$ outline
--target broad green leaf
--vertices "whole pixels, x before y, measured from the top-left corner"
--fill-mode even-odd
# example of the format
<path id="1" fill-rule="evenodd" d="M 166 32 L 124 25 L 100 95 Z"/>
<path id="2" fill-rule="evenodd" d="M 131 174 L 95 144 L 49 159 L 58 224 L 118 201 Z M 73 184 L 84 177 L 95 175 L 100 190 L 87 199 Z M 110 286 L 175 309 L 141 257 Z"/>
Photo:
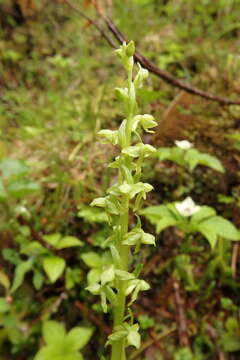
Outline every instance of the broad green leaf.
<path id="1" fill-rule="evenodd" d="M 225 171 L 221 163 L 217 158 L 206 153 L 202 153 L 200 152 L 196 149 L 192 149 L 188 150 L 185 156 L 185 161 L 188 162 L 189 166 L 190 166 L 190 170 L 194 170 L 194 169 L 198 164 L 201 165 L 207 166 L 215 170 L 223 173 Z"/>
<path id="2" fill-rule="evenodd" d="M 53 256 L 48 256 L 43 259 L 43 267 L 47 275 L 52 283 L 54 283 L 62 274 L 66 265 L 65 260 L 59 257 Z"/>
<path id="3" fill-rule="evenodd" d="M 49 252 L 48 251 L 48 250 L 42 246 L 39 242 L 35 241 L 31 241 L 33 242 L 28 243 L 21 246 L 21 254 L 31 255 L 35 256 Z"/>
<path id="4" fill-rule="evenodd" d="M 75 237 L 71 236 L 65 236 L 59 241 L 56 247 L 58 249 L 62 249 L 70 247 L 78 246 L 82 246 L 85 244 L 82 241 Z"/>
<path id="5" fill-rule="evenodd" d="M 88 252 L 83 254 L 82 253 L 81 257 L 85 264 L 91 268 L 96 268 L 102 266 L 102 263 L 101 258 L 97 253 L 93 252 Z"/>
<path id="6" fill-rule="evenodd" d="M 207 206 L 201 206 L 200 210 L 198 211 L 193 215 L 192 214 L 191 221 L 193 223 L 198 223 L 207 218 L 212 216 L 216 215 L 216 213 L 215 209 L 212 208 Z"/>
<path id="7" fill-rule="evenodd" d="M 165 229 L 166 228 L 172 226 L 177 225 L 178 222 L 179 221 L 173 218 L 169 218 L 165 217 L 166 218 L 163 218 L 156 223 L 156 232 L 159 233 Z"/>
<path id="8" fill-rule="evenodd" d="M 217 242 L 217 234 L 212 228 L 200 223 L 196 228 L 196 230 L 200 232 L 209 242 L 212 249 L 214 248 Z"/>
<path id="9" fill-rule="evenodd" d="M 37 191 L 40 190 L 40 185 L 35 182 L 24 179 L 19 179 L 17 180 L 11 181 L 7 187 L 7 190 L 10 195 L 15 198 L 19 198 L 32 194 L 32 193 Z"/>
<path id="10" fill-rule="evenodd" d="M 43 240 L 50 244 L 51 245 L 55 247 L 56 247 L 58 243 L 61 238 L 61 234 L 59 233 L 55 233 L 53 234 L 45 235 L 43 236 Z"/>
<path id="11" fill-rule="evenodd" d="M 56 321 L 50 320 L 45 322 L 44 321 L 42 330 L 43 334 L 43 337 L 46 343 L 49 344 L 61 343 L 64 339 L 66 334 L 64 326 L 60 323 Z"/>
<path id="12" fill-rule="evenodd" d="M 28 174 L 30 170 L 30 168 L 23 162 L 24 161 L 7 158 L 0 161 L 0 170 L 2 173 L 4 177 L 8 178 L 13 175 L 18 175 L 16 176 Z"/>
<path id="13" fill-rule="evenodd" d="M 13 284 L 11 289 L 11 293 L 15 292 L 22 284 L 24 280 L 25 274 L 31 270 L 32 270 L 33 262 L 34 262 L 32 258 L 20 263 L 15 269 Z"/>
<path id="14" fill-rule="evenodd" d="M 224 238 L 235 241 L 240 240 L 240 233 L 232 223 L 221 216 L 214 216 L 201 222 L 201 225 L 210 229 L 218 235 Z"/>
<path id="15" fill-rule="evenodd" d="M 172 148 L 161 148 L 157 149 L 157 155 L 160 161 L 168 160 L 174 162 L 179 165 L 184 165 L 184 150 L 183 150 L 179 148 L 176 147 Z"/>
<path id="16" fill-rule="evenodd" d="M 67 334 L 66 341 L 69 347 L 73 350 L 79 350 L 83 348 L 89 341 L 93 333 L 93 329 L 91 328 L 79 327 L 75 327 Z"/>

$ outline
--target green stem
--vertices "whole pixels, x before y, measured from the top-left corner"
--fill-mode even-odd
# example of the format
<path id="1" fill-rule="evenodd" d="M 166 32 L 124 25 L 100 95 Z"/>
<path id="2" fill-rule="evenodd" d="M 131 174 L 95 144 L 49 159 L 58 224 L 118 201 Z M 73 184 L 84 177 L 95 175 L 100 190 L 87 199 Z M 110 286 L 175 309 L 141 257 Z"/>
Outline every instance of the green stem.
<path id="1" fill-rule="evenodd" d="M 129 250 L 128 246 L 122 245 L 123 238 L 128 231 L 129 206 L 129 199 L 127 195 L 123 200 L 122 209 L 122 213 L 120 219 L 120 237 L 118 246 L 118 250 L 120 255 L 121 262 L 120 266 L 122 270 L 128 271 L 129 261 Z M 113 312 L 114 328 L 118 326 L 123 324 L 124 320 L 125 313 L 126 297 L 124 293 L 124 284 L 119 280 L 117 300 L 118 305 L 114 307 Z M 125 347 L 125 339 L 114 342 L 112 346 L 111 360 L 126 360 Z"/>

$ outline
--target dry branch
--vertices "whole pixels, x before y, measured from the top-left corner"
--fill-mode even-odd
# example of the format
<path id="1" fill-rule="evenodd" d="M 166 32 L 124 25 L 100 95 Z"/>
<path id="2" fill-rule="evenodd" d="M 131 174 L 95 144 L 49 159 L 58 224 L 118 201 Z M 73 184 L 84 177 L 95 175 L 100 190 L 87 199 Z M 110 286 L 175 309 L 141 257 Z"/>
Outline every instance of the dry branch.
<path id="1" fill-rule="evenodd" d="M 135 60 L 152 73 L 171 85 L 184 91 L 203 98 L 208 100 L 217 102 L 222 105 L 240 105 L 240 100 L 234 100 L 207 93 L 180 80 L 175 77 L 168 72 L 158 67 L 152 62 L 142 55 L 140 52 L 136 51 L 135 54 Z M 127 40 L 126 38 L 110 18 L 109 16 L 106 16 L 102 8 L 100 10 L 95 6 L 97 13 L 99 18 L 103 19 L 108 29 L 113 36 L 117 39 L 120 44 Z M 103 28 L 99 26 L 97 22 L 89 18 L 87 15 L 74 5 L 72 4 L 70 0 L 64 0 L 65 3 L 77 12 L 83 17 L 89 21 L 100 33 L 110 46 L 116 49 L 116 45 L 112 39 Z"/>

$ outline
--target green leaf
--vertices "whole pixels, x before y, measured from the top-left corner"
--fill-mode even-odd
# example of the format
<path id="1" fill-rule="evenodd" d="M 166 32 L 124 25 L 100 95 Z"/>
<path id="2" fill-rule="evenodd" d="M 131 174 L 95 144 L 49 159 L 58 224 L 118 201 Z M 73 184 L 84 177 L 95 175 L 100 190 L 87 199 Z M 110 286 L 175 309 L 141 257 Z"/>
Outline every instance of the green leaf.
<path id="1" fill-rule="evenodd" d="M 34 262 L 33 259 L 29 259 L 25 261 L 20 263 L 15 269 L 14 279 L 13 284 L 11 289 L 11 293 L 15 292 L 22 284 L 24 280 L 25 274 L 31 270 L 32 270 L 33 262 Z"/>
<path id="2" fill-rule="evenodd" d="M 50 244 L 51 245 L 55 247 L 56 247 L 58 243 L 61 238 L 61 234 L 59 233 L 55 233 L 53 234 L 45 235 L 43 236 L 43 240 Z"/>
<path id="3" fill-rule="evenodd" d="M 157 155 L 160 161 L 168 160 L 173 162 L 179 165 L 185 165 L 184 156 L 184 150 L 183 150 L 179 148 L 175 147 L 173 148 L 161 148 L 157 149 Z"/>
<path id="4" fill-rule="evenodd" d="M 195 149 L 189 149 L 185 155 L 185 159 L 189 164 L 191 172 L 198 164 L 201 165 L 207 166 L 217 171 L 222 173 L 225 171 L 220 161 L 215 157 L 206 153 L 202 153 Z"/>
<path id="5" fill-rule="evenodd" d="M 196 228 L 196 230 L 200 232 L 209 242 L 212 249 L 214 248 L 217 242 L 217 233 L 210 227 L 206 226 L 202 224 L 199 224 Z"/>
<path id="6" fill-rule="evenodd" d="M 36 290 L 40 290 L 44 282 L 44 275 L 38 270 L 34 270 L 33 283 L 34 286 Z"/>
<path id="7" fill-rule="evenodd" d="M 32 194 L 32 193 L 37 191 L 40 190 L 40 185 L 35 182 L 24 179 L 19 179 L 17 180 L 11 181 L 7 187 L 7 190 L 10 195 L 15 198 L 19 198 Z"/>
<path id="8" fill-rule="evenodd" d="M 93 329 L 91 328 L 79 327 L 75 327 L 67 334 L 66 341 L 69 347 L 73 350 L 79 350 L 83 348 L 89 341 L 93 333 Z"/>
<path id="9" fill-rule="evenodd" d="M 62 342 L 64 339 L 66 334 L 64 326 L 60 323 L 56 321 L 50 320 L 45 322 L 44 321 L 42 330 L 43 332 L 43 337 L 46 343 L 49 344 L 53 344 L 57 342 Z"/>
<path id="10" fill-rule="evenodd" d="M 207 218 L 212 216 L 216 215 L 216 213 L 215 209 L 212 208 L 207 206 L 201 206 L 199 211 L 192 215 L 191 219 L 191 223 L 198 223 Z"/>
<path id="11" fill-rule="evenodd" d="M 218 235 L 226 239 L 236 241 L 240 240 L 240 233 L 232 223 L 221 216 L 214 216 L 210 218 L 201 222 L 201 225 L 210 229 Z"/>
<path id="12" fill-rule="evenodd" d="M 1 297 L 0 298 L 0 314 L 3 313 L 4 313 L 10 310 L 10 305 L 7 303 L 5 298 Z"/>
<path id="13" fill-rule="evenodd" d="M 52 283 L 54 283 L 62 274 L 66 265 L 65 260 L 59 257 L 53 256 L 48 256 L 43 259 L 43 267 L 47 275 Z"/>
<path id="14" fill-rule="evenodd" d="M 224 351 L 227 352 L 232 352 L 239 351 L 240 349 L 240 337 L 237 335 L 230 333 L 225 333 L 220 340 L 220 344 L 222 345 Z"/>
<path id="15" fill-rule="evenodd" d="M 8 158 L 1 161 L 0 162 L 0 169 L 4 177 L 8 178 L 11 176 L 15 175 L 19 176 L 20 175 L 24 175 L 30 172 L 30 168 L 22 161 Z"/>
<path id="16" fill-rule="evenodd" d="M 65 236 L 59 241 L 56 247 L 58 249 L 62 249 L 77 246 L 82 246 L 85 244 L 82 241 L 75 237 L 71 236 Z"/>
<path id="17" fill-rule="evenodd" d="M 102 266 L 102 262 L 101 258 L 97 253 L 93 252 L 89 252 L 82 254 L 81 257 L 85 264 L 91 268 L 97 268 L 101 266 Z"/>
<path id="18" fill-rule="evenodd" d="M 178 222 L 179 221 L 173 218 L 166 218 L 168 217 L 164 218 L 158 221 L 156 225 L 156 232 L 159 233 L 165 229 L 166 228 L 172 226 L 177 225 Z"/>

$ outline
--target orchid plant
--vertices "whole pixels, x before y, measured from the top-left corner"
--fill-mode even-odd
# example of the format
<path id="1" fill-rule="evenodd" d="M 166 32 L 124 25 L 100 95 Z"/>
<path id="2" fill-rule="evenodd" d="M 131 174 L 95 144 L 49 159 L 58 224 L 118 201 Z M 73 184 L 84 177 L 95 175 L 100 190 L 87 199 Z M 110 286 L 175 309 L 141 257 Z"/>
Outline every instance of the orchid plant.
<path id="1" fill-rule="evenodd" d="M 137 299 L 138 293 L 149 289 L 148 283 L 138 277 L 141 270 L 141 264 L 131 271 L 132 267 L 131 255 L 139 252 L 141 245 L 155 245 L 154 236 L 143 231 L 139 215 L 143 201 L 146 197 L 147 193 L 152 190 L 152 186 L 147 183 L 141 182 L 142 166 L 144 159 L 155 154 L 155 148 L 142 142 L 141 135 L 142 129 L 150 134 L 157 124 L 152 116 L 147 114 L 138 114 L 138 108 L 136 98 L 136 90 L 142 87 L 143 81 L 148 77 L 148 71 L 138 65 L 139 69 L 133 80 L 134 61 L 133 56 L 135 51 L 134 42 L 129 42 L 128 44 L 124 43 L 117 52 L 127 73 L 127 86 L 116 90 L 116 96 L 123 104 L 125 116 L 118 130 L 102 130 L 98 133 L 104 140 L 118 147 L 120 153 L 108 167 L 118 170 L 118 181 L 108 189 L 105 197 L 95 199 L 90 205 L 105 209 L 113 233 L 106 241 L 111 252 L 112 260 L 110 265 L 107 261 L 105 267 L 100 265 L 101 272 L 94 283 L 91 282 L 87 289 L 93 294 L 100 296 L 103 312 L 113 311 L 113 332 L 108 338 L 108 342 L 112 347 L 111 360 L 126 360 L 126 350 L 128 346 L 140 347 L 139 325 L 134 320 L 130 306 Z M 130 229 L 129 220 L 130 213 L 134 214 L 136 222 Z"/>

